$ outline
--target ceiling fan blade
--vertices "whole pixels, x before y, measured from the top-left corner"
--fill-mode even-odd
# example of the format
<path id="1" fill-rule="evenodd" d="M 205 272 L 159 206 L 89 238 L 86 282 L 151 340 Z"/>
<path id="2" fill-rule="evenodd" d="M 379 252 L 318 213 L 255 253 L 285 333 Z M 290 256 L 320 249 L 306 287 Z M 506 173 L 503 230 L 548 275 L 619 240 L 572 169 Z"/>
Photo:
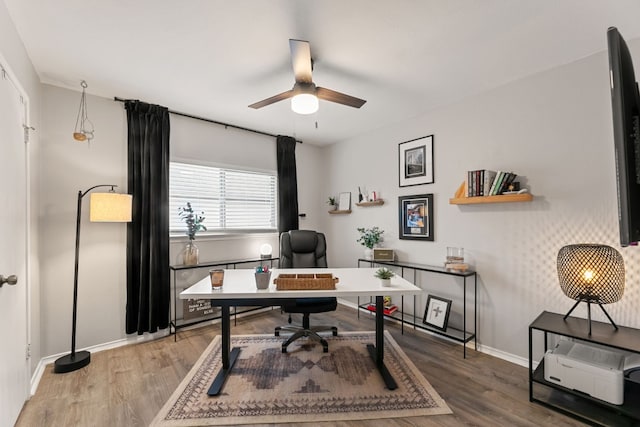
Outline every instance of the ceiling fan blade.
<path id="1" fill-rule="evenodd" d="M 332 90 L 320 87 L 316 87 L 316 96 L 321 99 L 345 105 L 356 108 L 359 108 L 366 103 L 366 100 L 361 99 Z"/>
<path id="2" fill-rule="evenodd" d="M 289 39 L 292 65 L 296 82 L 308 83 L 312 83 L 312 63 L 311 59 L 310 46 L 308 41 Z"/>
<path id="3" fill-rule="evenodd" d="M 272 104 L 292 97 L 294 94 L 292 89 L 287 91 L 257 102 L 248 106 L 251 108 L 258 109 Z"/>

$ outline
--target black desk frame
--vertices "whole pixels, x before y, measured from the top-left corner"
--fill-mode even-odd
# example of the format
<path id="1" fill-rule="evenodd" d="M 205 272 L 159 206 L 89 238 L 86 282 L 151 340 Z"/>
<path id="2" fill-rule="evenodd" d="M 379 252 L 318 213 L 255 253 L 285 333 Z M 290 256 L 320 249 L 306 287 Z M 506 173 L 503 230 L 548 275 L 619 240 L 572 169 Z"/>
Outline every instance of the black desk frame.
<path id="1" fill-rule="evenodd" d="M 466 343 L 474 339 L 474 347 L 477 352 L 477 274 L 474 270 L 460 271 L 450 270 L 442 267 L 396 261 L 385 261 L 360 258 L 357 265 L 359 269 L 362 262 L 367 263 L 372 267 L 376 264 L 400 268 L 402 277 L 404 277 L 405 269 L 413 270 L 413 282 L 417 287 L 416 278 L 416 272 L 421 271 L 458 277 L 463 279 L 463 328 L 460 334 L 456 334 L 457 329 L 450 327 L 445 331 L 439 330 L 420 323 L 416 322 L 416 300 L 414 295 L 413 302 L 413 321 L 404 320 L 404 296 L 402 300 L 399 320 L 393 314 L 388 317 L 401 321 L 401 328 L 403 333 L 405 323 L 412 325 L 414 329 L 419 328 L 440 335 L 450 338 L 463 344 L 463 358 L 466 358 Z M 474 320 L 473 333 L 467 332 L 467 278 L 474 278 L 474 307 L 473 314 Z M 358 309 L 367 309 L 360 305 L 360 300 L 358 297 Z"/>

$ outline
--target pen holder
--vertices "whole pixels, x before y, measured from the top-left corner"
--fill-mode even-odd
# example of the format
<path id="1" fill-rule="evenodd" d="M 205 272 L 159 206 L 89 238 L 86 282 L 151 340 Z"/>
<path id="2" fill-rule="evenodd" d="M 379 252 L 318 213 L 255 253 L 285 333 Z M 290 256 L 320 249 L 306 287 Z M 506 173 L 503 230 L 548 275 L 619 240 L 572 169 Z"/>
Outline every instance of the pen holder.
<path id="1" fill-rule="evenodd" d="M 268 272 L 263 272 L 257 273 L 256 271 L 255 275 L 256 287 L 259 289 L 267 289 L 269 288 L 271 273 L 270 271 Z"/>

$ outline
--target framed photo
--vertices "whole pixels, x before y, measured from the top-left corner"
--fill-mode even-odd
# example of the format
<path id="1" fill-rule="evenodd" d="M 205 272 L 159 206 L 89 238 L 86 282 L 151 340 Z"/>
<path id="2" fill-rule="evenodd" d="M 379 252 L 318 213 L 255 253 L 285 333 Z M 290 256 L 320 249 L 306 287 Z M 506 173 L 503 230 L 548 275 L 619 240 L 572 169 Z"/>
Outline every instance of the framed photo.
<path id="1" fill-rule="evenodd" d="M 399 196 L 399 239 L 417 240 L 434 241 L 433 222 L 433 194 L 424 194 L 412 196 Z"/>
<path id="2" fill-rule="evenodd" d="M 338 205 L 338 210 L 349 210 L 351 209 L 350 205 L 351 201 L 351 193 L 349 192 L 344 192 L 339 194 Z"/>
<path id="3" fill-rule="evenodd" d="M 402 187 L 417 185 L 434 183 L 433 160 L 433 145 L 434 135 L 427 136 L 404 142 L 399 144 L 399 186 Z"/>
<path id="4" fill-rule="evenodd" d="M 429 295 L 427 301 L 426 307 L 423 319 L 423 323 L 429 326 L 439 330 L 445 331 L 447 327 L 452 301 L 451 300 L 431 295 Z"/>

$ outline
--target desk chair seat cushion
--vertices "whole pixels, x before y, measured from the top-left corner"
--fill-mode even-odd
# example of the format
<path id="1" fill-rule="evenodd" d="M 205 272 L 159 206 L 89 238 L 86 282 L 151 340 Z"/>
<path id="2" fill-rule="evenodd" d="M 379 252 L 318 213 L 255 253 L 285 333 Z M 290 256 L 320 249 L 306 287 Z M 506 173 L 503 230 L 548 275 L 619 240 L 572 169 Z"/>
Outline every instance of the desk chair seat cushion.
<path id="1" fill-rule="evenodd" d="M 334 311 L 337 309 L 337 299 L 330 297 L 328 298 L 301 298 L 289 301 L 282 305 L 283 310 L 287 313 L 320 313 Z"/>

